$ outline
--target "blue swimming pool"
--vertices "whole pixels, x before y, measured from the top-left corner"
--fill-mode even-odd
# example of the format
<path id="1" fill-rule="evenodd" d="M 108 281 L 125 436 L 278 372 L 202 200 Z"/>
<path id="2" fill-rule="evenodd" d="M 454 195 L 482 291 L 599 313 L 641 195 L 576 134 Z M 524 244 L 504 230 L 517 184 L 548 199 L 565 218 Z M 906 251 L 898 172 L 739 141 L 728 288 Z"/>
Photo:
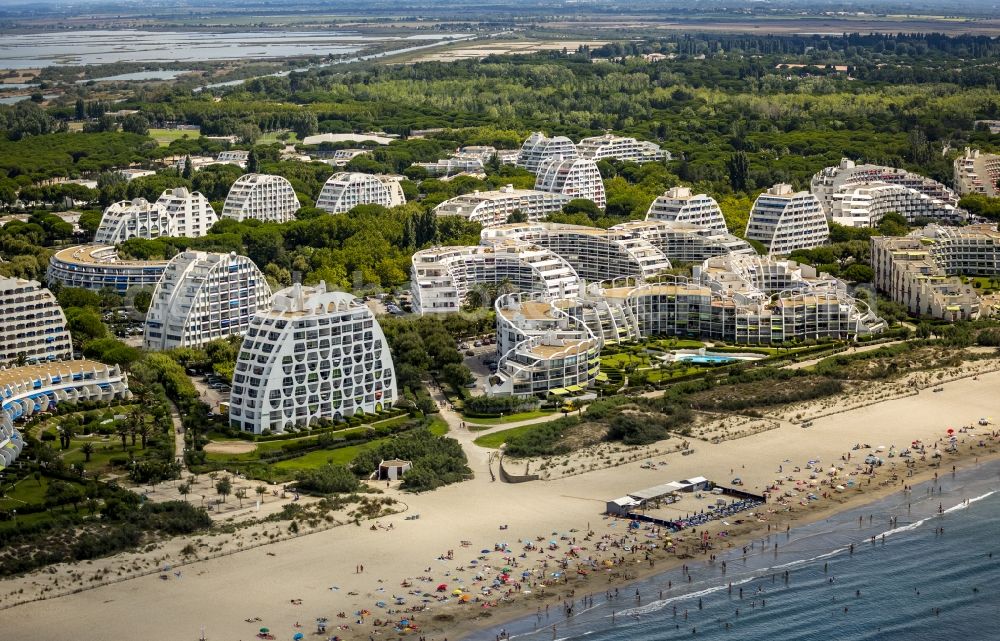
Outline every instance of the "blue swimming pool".
<path id="1" fill-rule="evenodd" d="M 738 359 L 734 357 L 719 355 L 682 354 L 676 354 L 676 360 L 699 364 L 717 364 L 730 362 Z"/>

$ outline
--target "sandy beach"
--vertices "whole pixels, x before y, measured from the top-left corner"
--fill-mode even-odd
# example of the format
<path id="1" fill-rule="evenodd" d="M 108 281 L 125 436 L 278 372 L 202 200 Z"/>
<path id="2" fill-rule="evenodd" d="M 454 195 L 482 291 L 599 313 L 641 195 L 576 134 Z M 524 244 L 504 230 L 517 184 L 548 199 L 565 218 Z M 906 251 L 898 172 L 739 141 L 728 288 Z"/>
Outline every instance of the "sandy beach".
<path id="1" fill-rule="evenodd" d="M 357 526 L 352 524 L 216 558 L 177 566 L 166 581 L 155 574 L 3 609 L 5 635 L 26 641 L 58 638 L 70 630 L 77 641 L 134 638 L 186 641 L 201 638 L 240 641 L 253 638 L 263 626 L 278 639 L 291 639 L 298 631 L 310 638 L 398 638 L 392 626 L 373 626 L 374 620 L 412 619 L 426 638 L 456 640 L 473 627 L 491 626 L 548 604 L 558 608 L 568 594 L 604 593 L 608 586 L 667 569 L 670 563 L 700 563 L 709 555 L 678 559 L 703 533 L 674 535 L 675 554 L 662 553 L 666 533 L 636 540 L 659 544 L 651 567 L 642 550 L 609 567 L 603 561 L 623 558 L 627 522 L 603 517 L 605 501 L 644 487 L 700 475 L 724 483 L 741 476 L 748 491 L 761 492 L 782 477 L 782 490 L 810 477 L 805 463 L 815 459 L 823 481 L 827 466 L 845 464 L 837 478 L 855 480 L 857 487 L 811 503 L 800 489 L 783 506 L 773 501 L 739 526 L 716 521 L 707 529 L 717 551 L 767 532 L 806 522 L 879 497 L 964 462 L 996 455 L 995 425 L 978 427 L 978 419 L 996 414 L 1000 372 L 936 383 L 942 392 L 925 389 L 834 414 L 824 406 L 795 408 L 794 415 L 824 414 L 804 428 L 786 413 L 765 430 L 716 443 L 690 438 L 694 454 L 662 453 L 641 460 L 544 481 L 516 484 L 493 482 L 487 468 L 490 451 L 470 445 L 476 435 L 453 428 L 452 435 L 465 444 L 476 479 L 423 495 L 388 492 L 405 503 L 408 511 Z M 48 570 L 0 583 L 0 606 L 76 587 L 67 577 L 74 571 L 84 586 L 107 568 L 120 569 L 141 560 L 177 564 L 186 539 L 167 542 L 154 550 Z M 841 461 L 856 442 L 903 449 L 919 438 L 933 451 L 934 442 L 946 438 L 948 427 L 957 430 L 959 454 L 945 454 L 939 471 L 918 460 L 910 477 L 903 459 L 889 459 L 870 480 L 856 469 L 857 459 Z M 437 595 L 436 585 L 460 586 L 477 596 L 508 563 L 513 576 L 529 571 L 514 602 L 494 608 L 450 598 L 414 615 L 398 612 L 422 603 L 418 591 Z M 317 616 L 329 619 L 327 634 L 315 637 Z M 232 535 L 212 535 L 219 546 L 235 546 Z M 575 542 L 579 548 L 563 570 L 557 567 Z M 241 545 L 260 533 L 252 528 L 239 531 Z M 254 529 L 287 530 L 288 523 L 254 525 Z M 480 600 L 495 601 L 512 588 L 505 586 Z M 693 497 L 677 503 L 677 510 L 696 509 Z M 539 542 L 543 550 L 523 551 L 523 541 Z M 600 570 L 577 575 L 577 567 L 597 565 Z M 665 453 L 678 439 L 656 445 Z M 360 625 L 355 611 L 371 611 Z M 509 552 L 493 551 L 501 543 L 509 544 Z M 394 606 L 395 596 L 404 596 L 405 605 Z M 831 492 L 830 487 L 818 486 L 814 493 Z M 542 577 L 555 585 L 540 588 Z M 52 580 L 63 578 L 55 590 Z"/>

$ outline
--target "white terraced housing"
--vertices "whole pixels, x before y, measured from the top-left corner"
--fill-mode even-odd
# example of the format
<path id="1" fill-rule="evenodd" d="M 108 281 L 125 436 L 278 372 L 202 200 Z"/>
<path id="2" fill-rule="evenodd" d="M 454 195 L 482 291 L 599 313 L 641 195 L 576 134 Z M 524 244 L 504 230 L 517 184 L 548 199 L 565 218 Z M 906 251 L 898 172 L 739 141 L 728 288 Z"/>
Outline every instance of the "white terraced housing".
<path id="1" fill-rule="evenodd" d="M 647 213 L 646 220 L 653 220 L 688 223 L 701 226 L 714 232 L 722 234 L 729 233 L 725 221 L 724 216 L 718 203 L 715 199 L 705 194 L 693 195 L 690 188 L 678 186 L 668 190 L 654 200 Z"/>
<path id="2" fill-rule="evenodd" d="M 118 294 L 124 294 L 133 287 L 156 287 L 168 261 L 154 261 L 120 260 L 114 246 L 92 244 L 71 247 L 58 251 L 50 257 L 46 277 L 49 284 L 58 283 L 64 286 L 81 288 L 97 291 L 107 288 L 115 290 Z"/>
<path id="3" fill-rule="evenodd" d="M 262 174 L 244 174 L 231 186 L 223 208 L 222 216 L 240 221 L 254 219 L 269 222 L 286 222 L 292 220 L 300 205 L 291 183 L 282 176 Z"/>
<path id="4" fill-rule="evenodd" d="M 549 138 L 540 132 L 533 132 L 523 144 L 516 159 L 516 165 L 536 174 L 542 162 L 550 158 L 567 159 L 578 158 L 577 148 L 571 140 L 563 136 Z"/>
<path id="5" fill-rule="evenodd" d="M 826 216 L 818 199 L 813 194 L 804 191 L 794 192 L 791 186 L 786 184 L 778 184 L 758 196 L 750 213 L 745 235 L 748 240 L 756 240 L 768 247 L 770 254 L 785 255 L 799 249 L 810 249 L 825 244 L 829 238 L 829 228 Z"/>
<path id="6" fill-rule="evenodd" d="M 623 231 L 553 223 L 516 223 L 482 230 L 481 239 L 487 243 L 506 238 L 510 238 L 533 244 L 550 250 L 564 259 L 583 280 L 597 282 L 623 278 L 648 279 L 672 267 L 669 260 L 647 240 Z"/>
<path id="7" fill-rule="evenodd" d="M 909 187 L 943 203 L 957 207 L 959 198 L 953 191 L 937 181 L 903 169 L 869 164 L 858 165 L 853 161 L 843 158 L 838 166 L 828 167 L 816 173 L 811 180 L 810 190 L 819 200 L 828 215 L 832 209 L 834 194 L 852 187 L 873 182 L 881 182 Z"/>
<path id="8" fill-rule="evenodd" d="M 280 433 L 293 428 L 306 428 L 320 418 L 339 421 L 361 413 L 377 413 L 392 406 L 397 399 L 396 381 L 390 352 L 383 333 L 371 310 L 348 293 L 327 291 L 325 282 L 312 287 L 294 285 L 275 294 L 270 308 L 256 314 L 246 334 L 236 363 L 230 406 L 230 423 L 233 428 L 250 433 Z"/>
<path id="9" fill-rule="evenodd" d="M 460 216 L 472 222 L 478 222 L 484 227 L 491 227 L 506 224 L 511 214 L 519 212 L 525 215 L 529 221 L 538 221 L 555 212 L 559 212 L 571 198 L 562 194 L 533 190 L 514 189 L 513 185 L 507 185 L 499 190 L 484 192 L 476 192 L 458 196 L 440 203 L 433 211 L 438 216 Z"/>
<path id="10" fill-rule="evenodd" d="M 1000 180 L 1000 155 L 985 153 L 966 147 L 962 156 L 957 157 L 953 163 L 954 173 L 954 181 L 957 192 L 962 195 L 973 194 L 981 194 L 992 197 L 1000 195 L 998 184 Z"/>
<path id="11" fill-rule="evenodd" d="M 218 221 L 218 217 L 207 198 L 199 192 L 190 192 L 186 188 L 181 187 L 165 190 L 158 199 L 157 203 L 165 208 L 171 221 L 170 236 L 195 238 L 206 235 L 214 224 Z"/>
<path id="12" fill-rule="evenodd" d="M 419 314 L 434 313 L 454 313 L 460 310 L 469 292 L 483 285 L 489 286 L 508 285 L 517 291 L 540 292 L 555 296 L 576 295 L 579 290 L 579 278 L 570 265 L 552 251 L 527 243 L 508 239 L 485 245 L 440 247 L 418 251 L 413 255 L 411 272 L 414 311 Z"/>
<path id="13" fill-rule="evenodd" d="M 0 417 L 0 470 L 10 466 L 23 449 L 24 439 L 15 427 L 16 423 L 38 412 L 51 411 L 59 402 L 96 401 L 107 401 L 130 398 L 127 376 L 118 367 L 87 360 L 54 362 L 0 369 L 0 388 L 2 395 Z"/>
<path id="14" fill-rule="evenodd" d="M 316 202 L 316 207 L 333 214 L 348 212 L 355 207 L 364 204 L 376 204 L 387 208 L 405 204 L 406 200 L 400 184 L 401 176 L 385 176 L 351 172 L 340 172 L 332 175 L 325 183 Z"/>
<path id="15" fill-rule="evenodd" d="M 572 159 L 550 158 L 539 163 L 535 185 L 536 190 L 562 194 L 574 199 L 580 198 L 593 201 L 597 206 L 603 209 L 606 205 L 605 189 L 601 175 L 596 163 L 592 160 L 578 158 Z"/>
<path id="16" fill-rule="evenodd" d="M 608 133 L 602 136 L 583 138 L 577 146 L 577 150 L 580 157 L 593 160 L 612 159 L 641 163 L 655 161 L 670 160 L 672 155 L 654 142 L 640 141 L 631 137 L 624 137 Z"/>
<path id="17" fill-rule="evenodd" d="M 711 257 L 724 254 L 739 254 L 756 255 L 756 250 L 744 240 L 728 233 L 719 233 L 710 228 L 690 223 L 655 220 L 628 221 L 609 228 L 613 230 L 632 234 L 645 239 L 662 252 L 672 264 L 702 262 Z"/>
<path id="18" fill-rule="evenodd" d="M 113 203 L 104 210 L 99 226 L 95 234 L 95 242 L 105 244 L 120 244 L 131 238 L 153 239 L 171 235 L 171 221 L 165 207 L 159 203 L 151 203 L 142 198 L 137 198 L 130 201 L 126 200 Z"/>
<path id="19" fill-rule="evenodd" d="M 880 182 L 873 182 L 844 188 L 833 195 L 830 216 L 831 222 L 850 227 L 876 227 L 887 213 L 893 212 L 901 215 L 911 222 L 921 217 L 958 222 L 963 218 L 962 211 L 940 200 L 932 198 L 912 188 Z"/>
<path id="20" fill-rule="evenodd" d="M 228 164 L 236 164 L 241 167 L 245 167 L 249 157 L 249 151 L 245 150 L 230 150 L 220 152 L 216 160 L 217 163 Z"/>
<path id="21" fill-rule="evenodd" d="M 67 359 L 72 357 L 71 337 L 63 311 L 50 291 L 44 288 L 36 281 L 5 277 L 0 277 L 0 333 L 0 366 L 8 366 L 20 362 L 29 364 L 41 362 Z"/>
<path id="22" fill-rule="evenodd" d="M 874 282 L 878 289 L 887 293 L 893 301 L 904 305 L 911 314 L 953 321 L 976 319 L 985 313 L 985 304 L 970 283 L 965 282 L 958 276 L 983 276 L 994 277 L 1000 274 L 1000 235 L 994 225 L 971 225 L 963 227 L 947 227 L 931 224 L 904 237 L 872 237 L 872 265 L 875 272 Z"/>
<path id="23" fill-rule="evenodd" d="M 245 332 L 253 315 L 270 306 L 271 290 L 263 274 L 249 258 L 235 254 L 188 251 L 176 255 L 166 267 L 153 293 L 145 323 L 144 348 L 151 350 L 163 350 L 181 347 L 195 347 L 213 340 Z"/>
<path id="24" fill-rule="evenodd" d="M 445 177 L 463 173 L 480 173 L 484 171 L 484 163 L 479 158 L 462 158 L 452 157 L 432 162 L 423 162 L 413 163 L 412 166 L 422 168 L 426 171 L 428 176 L 437 177 Z"/>

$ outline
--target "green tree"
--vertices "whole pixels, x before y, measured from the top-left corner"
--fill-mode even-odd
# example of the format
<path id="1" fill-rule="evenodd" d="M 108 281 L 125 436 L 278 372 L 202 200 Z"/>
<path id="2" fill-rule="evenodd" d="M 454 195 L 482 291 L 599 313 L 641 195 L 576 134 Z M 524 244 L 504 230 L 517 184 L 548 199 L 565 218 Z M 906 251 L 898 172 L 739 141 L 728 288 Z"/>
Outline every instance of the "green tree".
<path id="1" fill-rule="evenodd" d="M 225 502 L 227 497 L 232 491 L 232 484 L 230 479 L 228 476 L 224 476 L 215 482 L 215 488 L 217 492 L 222 498 L 223 502 Z"/>
<path id="2" fill-rule="evenodd" d="M 85 462 L 89 463 L 91 461 L 91 457 L 95 450 L 95 447 L 93 443 L 87 440 L 81 447 L 81 451 L 85 457 Z"/>
<path id="3" fill-rule="evenodd" d="M 740 192 L 747 191 L 750 186 L 750 177 L 749 160 L 745 151 L 738 151 L 730 156 L 726 162 L 726 169 L 728 173 L 730 184 L 734 191 Z"/>

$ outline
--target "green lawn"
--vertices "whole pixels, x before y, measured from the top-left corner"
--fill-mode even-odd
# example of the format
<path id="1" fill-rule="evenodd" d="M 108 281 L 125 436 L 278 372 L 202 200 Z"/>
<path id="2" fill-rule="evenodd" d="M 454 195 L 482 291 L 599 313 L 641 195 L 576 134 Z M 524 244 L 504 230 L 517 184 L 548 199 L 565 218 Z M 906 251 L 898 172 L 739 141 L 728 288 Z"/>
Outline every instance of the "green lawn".
<path id="1" fill-rule="evenodd" d="M 172 142 L 186 136 L 192 139 L 197 139 L 200 135 L 200 130 L 157 129 L 149 128 L 149 136 L 157 141 L 160 146 L 167 146 Z"/>
<path id="2" fill-rule="evenodd" d="M 535 410 L 531 411 L 518 413 L 501 417 L 489 418 L 474 417 L 466 418 L 470 430 L 475 431 L 503 424 L 511 423 L 548 416 L 554 413 L 554 410 Z"/>
<path id="3" fill-rule="evenodd" d="M 509 438 L 529 432 L 537 427 L 539 424 L 531 424 L 500 431 L 485 435 L 475 439 L 474 443 L 482 447 L 496 449 L 506 442 Z"/>
<path id="4" fill-rule="evenodd" d="M 316 469 L 329 463 L 349 465 L 360 452 L 376 447 L 387 439 L 377 439 L 370 442 L 354 446 L 348 446 L 330 450 L 322 450 L 309 453 L 299 457 L 275 463 L 272 467 L 278 471 L 294 471 L 306 469 Z"/>
<path id="5" fill-rule="evenodd" d="M 435 417 L 434 419 L 428 427 L 429 431 L 436 436 L 442 436 L 448 433 L 449 427 L 445 421 L 439 417 Z"/>
<path id="6" fill-rule="evenodd" d="M 299 141 L 296 133 L 289 131 L 274 131 L 276 132 L 265 133 L 257 140 L 255 144 L 261 145 L 272 144 L 278 142 L 291 144 Z M 281 134 L 287 134 L 288 137 L 284 140 L 278 139 Z"/>

